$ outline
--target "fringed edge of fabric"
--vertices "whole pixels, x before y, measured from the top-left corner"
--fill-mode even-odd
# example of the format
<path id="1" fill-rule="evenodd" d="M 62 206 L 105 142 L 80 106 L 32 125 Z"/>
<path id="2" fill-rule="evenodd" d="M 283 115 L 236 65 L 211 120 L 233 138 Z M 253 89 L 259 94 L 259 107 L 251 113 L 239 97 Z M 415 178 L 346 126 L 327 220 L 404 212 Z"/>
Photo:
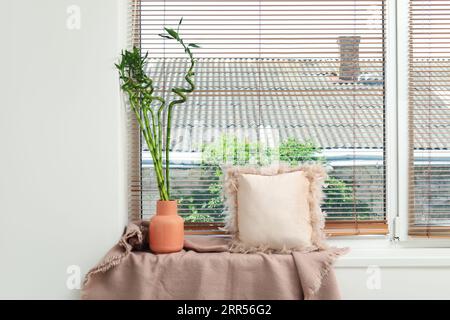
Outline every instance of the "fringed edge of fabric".
<path id="1" fill-rule="evenodd" d="M 132 243 L 130 245 L 131 239 L 135 238 L 137 244 L 143 241 L 142 227 L 134 223 L 130 223 L 126 228 L 124 233 L 119 242 L 111 251 L 123 250 L 120 254 L 111 255 L 105 259 L 105 260 L 89 270 L 85 277 L 83 284 L 83 288 L 81 296 L 82 298 L 86 296 L 84 290 L 92 276 L 99 273 L 104 273 L 115 267 L 121 263 L 123 259 L 129 255 L 133 248 Z"/>
<path id="2" fill-rule="evenodd" d="M 337 258 L 348 253 L 351 249 L 347 247 L 345 248 L 341 248 L 333 247 L 328 249 L 324 263 L 323 267 L 313 280 L 313 285 L 307 288 L 303 288 L 304 298 L 305 300 L 309 300 L 316 295 L 322 286 L 323 279 L 326 277 L 331 270 Z"/>
<path id="3" fill-rule="evenodd" d="M 284 253 L 284 249 L 275 250 L 271 249 L 265 249 L 263 245 L 260 250 L 256 247 L 246 247 L 239 239 L 237 199 L 238 183 L 240 174 L 246 174 L 273 175 L 298 171 L 303 171 L 310 184 L 310 190 L 308 199 L 312 229 L 312 235 L 311 240 L 313 247 L 306 247 L 286 249 L 286 253 L 297 251 L 305 252 L 314 251 L 313 246 L 316 249 L 327 249 L 328 247 L 325 241 L 325 235 L 323 231 L 325 224 L 325 213 L 321 210 L 320 206 L 324 198 L 323 186 L 327 177 L 326 169 L 321 164 L 308 164 L 293 167 L 286 164 L 276 164 L 267 167 L 233 166 L 225 166 L 221 169 L 224 171 L 223 178 L 223 195 L 226 215 L 224 227 L 220 230 L 230 233 L 233 238 L 231 250 L 238 250 L 233 252 L 247 253 L 256 252 L 271 252 Z"/>
<path id="4" fill-rule="evenodd" d="M 238 253 L 249 254 L 253 253 L 276 254 L 290 254 L 294 252 L 307 253 L 319 250 L 318 246 L 289 247 L 283 246 L 285 247 L 278 249 L 271 248 L 269 245 L 262 245 L 254 246 L 248 245 L 236 238 L 231 240 L 230 244 L 229 251 L 233 253 Z"/>

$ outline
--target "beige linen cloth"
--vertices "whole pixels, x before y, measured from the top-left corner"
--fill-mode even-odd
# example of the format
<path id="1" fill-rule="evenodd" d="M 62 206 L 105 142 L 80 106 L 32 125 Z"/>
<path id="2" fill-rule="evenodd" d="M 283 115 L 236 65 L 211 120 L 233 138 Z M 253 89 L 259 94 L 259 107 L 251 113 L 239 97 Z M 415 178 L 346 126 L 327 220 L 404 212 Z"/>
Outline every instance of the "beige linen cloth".
<path id="1" fill-rule="evenodd" d="M 307 253 L 294 252 L 290 254 L 272 254 L 258 253 L 246 254 L 229 252 L 229 237 L 186 236 L 184 249 L 177 253 L 156 255 L 149 252 L 147 241 L 148 222 L 137 221 L 128 225 L 119 243 L 112 248 L 98 265 L 91 269 L 86 276 L 82 292 L 82 299 L 181 299 L 185 300 L 206 299 L 228 300 L 255 299 L 267 300 L 284 299 L 341 299 L 332 265 L 337 257 L 347 252 L 347 249 L 331 248 L 327 250 Z"/>

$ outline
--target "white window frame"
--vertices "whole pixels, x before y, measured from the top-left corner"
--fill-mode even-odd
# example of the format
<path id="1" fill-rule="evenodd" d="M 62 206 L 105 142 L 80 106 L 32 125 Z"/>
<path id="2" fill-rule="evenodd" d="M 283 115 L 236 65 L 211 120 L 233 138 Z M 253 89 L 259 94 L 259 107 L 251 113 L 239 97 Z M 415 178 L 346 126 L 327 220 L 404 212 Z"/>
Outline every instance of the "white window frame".
<path id="1" fill-rule="evenodd" d="M 358 236 L 344 237 L 328 240 L 340 245 L 348 245 L 352 247 L 390 248 L 394 247 L 417 248 L 450 248 L 450 239 L 426 239 L 416 238 L 408 236 L 409 200 L 409 148 L 408 115 L 409 117 L 408 84 L 409 32 L 409 0 L 388 0 L 386 4 L 386 35 L 385 96 L 386 112 L 385 116 L 386 138 L 386 216 L 388 223 L 389 232 L 387 237 L 381 236 Z"/>
<path id="2" fill-rule="evenodd" d="M 409 175 L 409 135 L 408 118 L 409 114 L 408 87 L 409 29 L 409 0 L 389 0 L 386 4 L 386 24 L 386 63 L 385 67 L 386 95 L 386 120 L 385 124 L 386 128 L 386 212 L 389 231 L 388 238 L 391 244 L 395 241 L 401 247 L 409 247 L 422 248 L 431 247 L 450 248 L 450 239 L 429 239 L 413 238 L 408 235 L 409 205 L 409 190 L 410 186 Z M 391 246 L 379 237 L 376 245 L 374 242 L 375 247 L 382 247 Z"/>
<path id="3" fill-rule="evenodd" d="M 386 179 L 385 183 L 386 193 L 386 217 L 388 224 L 389 236 L 390 240 L 394 240 L 396 236 L 396 221 L 399 210 L 398 201 L 399 179 L 398 174 L 399 162 L 399 157 L 398 148 L 400 144 L 398 140 L 398 121 L 399 117 L 398 112 L 398 73 L 397 71 L 398 67 L 397 32 L 398 28 L 397 23 L 397 0 L 386 1 L 386 42 L 385 65 L 385 131 Z"/>
<path id="4" fill-rule="evenodd" d="M 408 235 L 409 205 L 409 145 L 408 118 L 409 114 L 408 87 L 409 29 L 409 0 L 387 0 L 386 5 L 385 82 L 385 113 L 385 151 L 386 179 L 385 183 L 386 193 L 386 217 L 389 231 L 387 236 L 357 236 L 339 237 L 329 240 L 329 242 L 354 247 L 365 248 L 369 247 L 374 248 L 412 247 L 421 248 L 431 247 L 450 248 L 450 239 L 427 239 L 413 238 Z"/>
<path id="5" fill-rule="evenodd" d="M 395 0 L 396 14 L 396 40 L 395 44 L 396 48 L 396 77 L 397 75 L 396 90 L 396 107 L 398 115 L 396 141 L 397 139 L 397 158 L 398 164 L 397 175 L 397 214 L 393 221 L 394 231 L 394 237 L 404 243 L 408 238 L 409 191 L 408 166 L 409 157 L 408 108 L 408 63 L 409 53 L 408 49 L 409 37 L 409 1 L 399 0 Z"/>
<path id="6" fill-rule="evenodd" d="M 397 141 L 398 145 L 398 189 L 397 193 L 398 201 L 398 214 L 394 221 L 395 231 L 394 237 L 397 237 L 401 246 L 410 247 L 450 247 L 450 239 L 429 239 L 413 238 L 408 235 L 409 205 L 409 192 L 410 184 L 408 170 L 409 153 L 408 114 L 409 109 L 408 96 L 409 96 L 408 87 L 409 31 L 409 1 L 401 0 L 395 0 L 396 4 L 397 34 L 397 39 L 396 43 L 397 51 L 397 95 L 398 123 Z"/>

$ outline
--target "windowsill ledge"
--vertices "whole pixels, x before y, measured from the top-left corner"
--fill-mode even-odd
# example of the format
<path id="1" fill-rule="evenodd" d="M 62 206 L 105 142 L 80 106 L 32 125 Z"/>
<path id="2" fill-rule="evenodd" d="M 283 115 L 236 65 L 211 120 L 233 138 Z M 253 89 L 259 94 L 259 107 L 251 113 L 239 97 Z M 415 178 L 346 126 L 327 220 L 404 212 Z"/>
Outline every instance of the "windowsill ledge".
<path id="1" fill-rule="evenodd" d="M 333 239 L 328 240 L 329 245 L 340 247 L 350 247 L 350 252 L 338 259 L 335 265 L 336 268 L 358 268 L 370 266 L 387 267 L 395 268 L 398 267 L 406 267 L 410 268 L 421 267 L 450 267 L 450 248 L 447 243 L 447 247 L 438 247 L 429 248 L 414 246 L 414 247 L 409 244 L 394 243 L 390 242 L 388 238 L 382 237 L 381 238 Z"/>
<path id="2" fill-rule="evenodd" d="M 373 266 L 393 268 L 421 268 L 425 267 L 430 268 L 450 267 L 450 240 L 440 240 L 428 239 L 424 241 L 413 241 L 406 243 L 393 243 L 385 236 L 350 236 L 348 237 L 335 237 L 327 239 L 327 243 L 333 247 L 350 248 L 350 252 L 337 259 L 335 266 L 337 269 L 342 268 L 366 268 L 369 266 Z M 208 235 L 215 237 L 229 237 L 226 235 Z"/>

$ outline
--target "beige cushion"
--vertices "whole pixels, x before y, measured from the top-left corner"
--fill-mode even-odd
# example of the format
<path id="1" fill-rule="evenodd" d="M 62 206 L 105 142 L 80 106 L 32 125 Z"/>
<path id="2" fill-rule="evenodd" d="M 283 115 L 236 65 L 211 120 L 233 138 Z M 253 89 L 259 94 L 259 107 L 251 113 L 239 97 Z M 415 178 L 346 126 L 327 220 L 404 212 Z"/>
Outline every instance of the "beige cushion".
<path id="1" fill-rule="evenodd" d="M 312 231 L 308 201 L 309 183 L 302 171 L 269 176 L 246 174 L 241 175 L 239 179 L 238 200 L 238 228 L 241 241 L 251 246 L 266 245 L 273 249 L 291 248 L 300 246 L 307 247 L 312 246 L 311 239 Z"/>
<path id="2" fill-rule="evenodd" d="M 247 252 L 266 251 L 275 252 L 308 251 L 325 248 L 323 229 L 324 219 L 319 205 L 323 198 L 322 188 L 326 175 L 325 169 L 319 165 L 307 165 L 302 167 L 274 166 L 257 168 L 247 167 L 230 167 L 225 169 L 225 181 L 224 190 L 227 206 L 227 222 L 224 229 L 233 235 L 232 251 L 239 252 Z"/>

